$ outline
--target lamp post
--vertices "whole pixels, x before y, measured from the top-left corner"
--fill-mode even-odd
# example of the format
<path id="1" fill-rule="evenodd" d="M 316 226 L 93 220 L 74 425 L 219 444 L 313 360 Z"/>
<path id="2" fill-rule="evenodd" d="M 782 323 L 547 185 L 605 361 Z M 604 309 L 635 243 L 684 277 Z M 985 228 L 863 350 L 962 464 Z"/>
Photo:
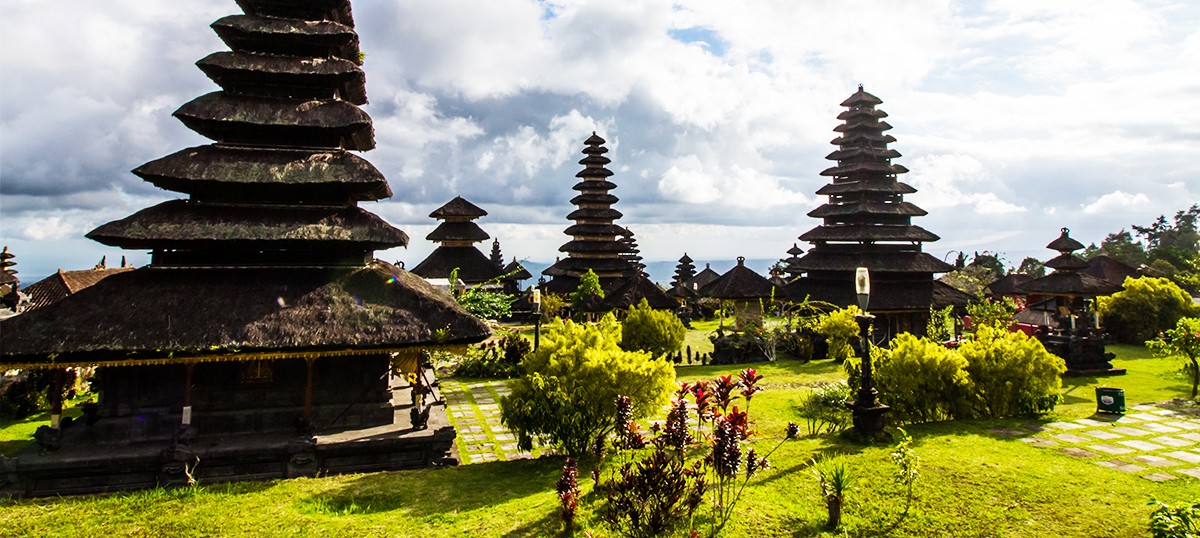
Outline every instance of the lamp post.
<path id="1" fill-rule="evenodd" d="M 533 290 L 533 300 L 535 307 L 535 331 L 533 349 L 535 351 L 539 348 L 540 332 L 541 306 L 541 287 L 545 282 L 544 276 L 538 280 L 537 286 Z"/>
<path id="2" fill-rule="evenodd" d="M 867 312 L 870 293 L 870 281 L 868 268 L 858 267 L 855 274 L 855 285 L 858 302 L 862 313 L 854 317 L 860 329 L 862 361 L 861 366 L 861 385 L 858 391 L 856 400 L 848 405 L 852 411 L 853 428 L 857 435 L 864 439 L 872 439 L 883 433 L 883 414 L 890 411 L 890 407 L 880 404 L 877 399 L 877 392 L 874 388 L 872 363 L 870 353 L 870 335 L 871 325 L 875 318 Z"/>

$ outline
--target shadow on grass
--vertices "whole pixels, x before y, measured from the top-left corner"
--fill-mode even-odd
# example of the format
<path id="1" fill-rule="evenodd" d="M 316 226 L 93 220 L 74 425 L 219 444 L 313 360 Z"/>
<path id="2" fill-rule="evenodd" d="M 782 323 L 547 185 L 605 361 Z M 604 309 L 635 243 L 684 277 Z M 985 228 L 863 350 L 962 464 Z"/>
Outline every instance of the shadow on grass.
<path id="1" fill-rule="evenodd" d="M 554 457 L 537 459 L 484 463 L 441 469 L 377 473 L 360 476 L 338 488 L 299 500 L 299 505 L 310 511 L 327 515 L 342 516 L 387 512 L 401 510 L 414 517 L 468 511 L 553 490 L 561 472 L 563 458 Z"/>

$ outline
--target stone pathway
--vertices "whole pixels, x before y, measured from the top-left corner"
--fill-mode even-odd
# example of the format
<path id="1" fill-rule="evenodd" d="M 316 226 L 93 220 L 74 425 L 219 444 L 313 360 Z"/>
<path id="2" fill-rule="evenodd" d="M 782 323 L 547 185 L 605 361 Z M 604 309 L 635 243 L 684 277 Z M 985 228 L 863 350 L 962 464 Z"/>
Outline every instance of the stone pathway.
<path id="1" fill-rule="evenodd" d="M 1069 456 L 1092 460 L 1098 465 L 1138 475 L 1146 479 L 1158 482 L 1182 478 L 1200 479 L 1200 415 L 1190 415 L 1148 404 L 1133 406 L 1126 415 L 1102 415 L 1078 420 L 1026 425 L 1024 430 L 1000 428 L 989 430 L 993 434 L 1019 438 L 1024 442 L 1058 451 Z"/>
<path id="2" fill-rule="evenodd" d="M 441 389 L 446 401 L 450 422 L 456 428 L 458 435 L 456 442 L 462 464 L 534 458 L 534 453 L 518 450 L 515 436 L 501 424 L 499 404 L 500 397 L 508 394 L 510 390 L 505 380 L 475 381 L 441 380 Z"/>

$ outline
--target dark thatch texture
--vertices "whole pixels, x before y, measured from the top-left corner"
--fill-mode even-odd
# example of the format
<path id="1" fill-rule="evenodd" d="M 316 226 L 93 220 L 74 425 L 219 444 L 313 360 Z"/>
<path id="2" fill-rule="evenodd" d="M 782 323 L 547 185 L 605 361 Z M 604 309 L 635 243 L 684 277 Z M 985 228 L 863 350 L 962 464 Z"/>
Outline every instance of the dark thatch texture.
<path id="1" fill-rule="evenodd" d="M 221 92 L 213 92 L 197 98 L 183 105 L 173 114 L 191 130 L 218 142 L 239 144 L 337 148 L 364 151 L 375 148 L 374 133 L 370 117 L 363 111 L 349 102 L 337 100 L 280 99 L 238 95 Z"/>
<path id="2" fill-rule="evenodd" d="M 357 62 L 359 51 L 359 39 L 352 26 L 330 21 L 313 21 L 244 15 L 230 15 L 215 21 L 211 26 L 223 42 L 236 51 L 315 57 L 336 57 Z"/>
<path id="3" fill-rule="evenodd" d="M 645 299 L 651 308 L 659 310 L 674 310 L 678 308 L 678 303 L 659 287 L 643 275 L 639 274 L 625 280 L 622 285 L 606 295 L 604 302 L 607 306 L 613 309 L 624 309 L 639 304 L 641 300 Z"/>
<path id="4" fill-rule="evenodd" d="M 1088 268 L 1080 270 L 1080 273 L 1089 275 L 1117 284 L 1122 284 L 1127 277 L 1138 278 L 1140 275 L 1137 269 L 1116 259 L 1106 255 L 1099 255 L 1088 261 Z"/>
<path id="5" fill-rule="evenodd" d="M 986 286 L 985 290 L 990 296 L 997 297 L 1002 296 L 1023 295 L 1024 293 L 1019 290 L 1020 286 L 1034 279 L 1032 276 L 1020 273 L 1013 273 L 1001 277 Z"/>
<path id="6" fill-rule="evenodd" d="M 949 306 L 957 308 L 965 308 L 967 304 L 975 300 L 974 296 L 951 286 L 943 282 L 934 280 L 933 284 L 932 293 L 932 308 L 939 309 Z"/>
<path id="7" fill-rule="evenodd" d="M 938 236 L 918 226 L 912 225 L 878 225 L 858 224 L 852 225 L 824 226 L 812 229 L 798 237 L 802 240 L 810 242 L 833 241 L 887 241 L 891 242 L 912 241 L 938 241 Z"/>
<path id="8" fill-rule="evenodd" d="M 342 150 L 292 150 L 209 145 L 189 148 L 149 162 L 133 170 L 134 174 L 161 188 L 190 194 L 201 199 L 241 199 L 265 201 L 292 201 L 334 203 L 388 198 L 392 194 L 384 177 L 377 168 L 361 157 Z"/>
<path id="9" fill-rule="evenodd" d="M 1045 262 L 1045 266 L 1056 270 L 1075 271 L 1088 268 L 1089 264 L 1085 261 L 1077 256 L 1068 252 L 1065 252 Z"/>
<path id="10" fill-rule="evenodd" d="M 924 252 L 871 252 L 863 249 L 858 252 L 832 252 L 815 248 L 800 259 L 797 266 L 806 271 L 847 271 L 852 273 L 857 267 L 867 267 L 873 275 L 876 271 L 890 272 L 941 273 L 952 271 L 952 266 Z"/>
<path id="11" fill-rule="evenodd" d="M 245 13 L 255 15 L 311 20 L 330 20 L 339 22 L 350 26 L 354 25 L 351 8 L 350 0 L 235 0 Z"/>
<path id="12" fill-rule="evenodd" d="M 685 283 L 690 287 L 696 290 L 700 289 L 719 278 L 721 275 L 713 270 L 711 268 L 707 263 L 705 268 Z"/>
<path id="13" fill-rule="evenodd" d="M 519 281 L 526 280 L 532 278 L 532 274 L 521 264 L 514 258 L 512 262 L 507 265 L 502 269 L 506 280 Z"/>
<path id="14" fill-rule="evenodd" d="M 140 211 L 126 218 L 105 224 L 88 233 L 87 237 L 107 245 L 133 249 L 180 248 L 196 245 L 213 245 L 231 243 L 259 243 L 277 248 L 318 248 L 322 244 L 356 245 L 365 250 L 383 249 L 407 245 L 408 236 L 365 209 L 349 206 L 278 206 L 239 204 L 202 203 L 186 200 L 173 200 Z"/>
<path id="15" fill-rule="evenodd" d="M 427 240 L 436 242 L 449 241 L 462 241 L 479 242 L 491 238 L 479 225 L 473 222 L 441 222 L 431 233 L 426 236 Z"/>
<path id="16" fill-rule="evenodd" d="M 922 311 L 928 316 L 928 309 L 935 305 L 934 280 L 920 281 L 914 280 L 903 275 L 885 275 L 881 273 L 871 272 L 872 287 L 868 308 L 873 312 L 889 312 Z M 841 278 L 815 278 L 809 277 L 795 280 L 785 288 L 785 296 L 796 303 L 807 299 L 827 302 L 844 307 L 857 304 L 857 297 L 854 283 L 853 272 L 848 272 Z M 944 293 L 953 305 L 954 297 Z"/>
<path id="17" fill-rule="evenodd" d="M 354 269 L 166 269 L 144 268 L 115 275 L 52 305 L 0 322 L 0 363 L 47 361 L 50 354 L 60 354 L 60 361 L 83 358 L 119 360 L 133 353 L 145 358 L 225 351 L 313 351 L 352 348 L 393 348 L 434 343 L 437 330 L 446 329 L 444 343 L 478 342 L 489 335 L 487 326 L 460 308 L 452 298 L 413 275 L 377 259 L 365 267 Z"/>
<path id="18" fill-rule="evenodd" d="M 430 213 L 430 217 L 435 219 L 466 218 L 473 219 L 488 215 L 486 211 L 465 199 L 457 195 L 456 197 L 442 206 Z"/>
<path id="19" fill-rule="evenodd" d="M 1121 284 L 1111 282 L 1089 275 L 1072 271 L 1058 271 L 1047 276 L 1030 281 L 1017 287 L 1018 291 L 1028 294 L 1033 294 L 1078 297 L 1090 297 L 1111 294 L 1121 290 Z"/>
<path id="20" fill-rule="evenodd" d="M 490 259 L 477 249 L 473 247 L 462 247 L 438 246 L 427 258 L 410 270 L 413 274 L 426 278 L 448 278 L 454 269 L 458 269 L 458 278 L 467 284 L 475 284 L 487 282 L 499 278 L 502 274 L 502 268 L 493 263 Z"/>
<path id="21" fill-rule="evenodd" d="M 825 204 L 809 212 L 808 216 L 816 218 L 822 218 L 839 217 L 857 214 L 920 216 L 925 216 L 927 212 L 913 204 L 906 202 L 892 203 L 880 201 L 872 201 L 870 202 L 848 202 L 837 204 Z"/>
<path id="22" fill-rule="evenodd" d="M 211 79 L 227 91 L 242 94 L 303 99 L 329 99 L 337 96 L 356 105 L 363 105 L 367 103 L 364 72 L 351 60 L 335 58 L 286 56 L 270 54 L 234 52 L 216 52 L 198 61 L 197 66 Z"/>
<path id="23" fill-rule="evenodd" d="M 110 276 L 117 274 L 134 270 L 132 266 L 128 267 L 67 271 L 59 270 L 54 274 L 27 287 L 22 291 L 29 297 L 25 312 L 50 305 L 93 285 Z"/>
<path id="24" fill-rule="evenodd" d="M 1046 248 L 1064 253 L 1072 252 L 1078 250 L 1083 249 L 1084 245 L 1074 239 L 1069 237 L 1069 228 L 1062 228 L 1060 236 L 1046 246 Z"/>
<path id="25" fill-rule="evenodd" d="M 737 260 L 737 265 L 716 279 L 700 288 L 698 292 L 701 296 L 722 299 L 744 300 L 749 299 L 765 299 L 771 297 L 776 291 L 775 286 L 769 280 L 743 265 L 746 259 L 740 256 Z"/>

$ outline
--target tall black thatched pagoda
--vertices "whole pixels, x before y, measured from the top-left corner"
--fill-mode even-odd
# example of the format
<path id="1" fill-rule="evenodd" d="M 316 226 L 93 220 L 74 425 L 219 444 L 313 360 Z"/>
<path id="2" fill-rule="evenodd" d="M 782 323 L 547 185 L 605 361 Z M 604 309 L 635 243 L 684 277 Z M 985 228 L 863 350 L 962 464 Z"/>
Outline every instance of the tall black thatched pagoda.
<path id="1" fill-rule="evenodd" d="M 823 223 L 798 237 L 814 246 L 788 269 L 807 274 L 787 287 L 788 296 L 797 301 L 807 297 L 845 306 L 856 304 L 854 274 L 857 267 L 869 268 L 871 281 L 870 311 L 877 316 L 876 330 L 886 330 L 885 337 L 902 332 L 923 333 L 930 308 L 936 304 L 933 274 L 951 271 L 953 267 L 922 251 L 922 243 L 939 240 L 938 236 L 910 222 L 912 217 L 926 215 L 925 211 L 902 198 L 917 191 L 896 178 L 908 169 L 891 161 L 901 154 L 887 146 L 896 139 L 884 133 L 893 127 L 883 120 L 888 115 L 875 107 L 883 101 L 860 88 L 840 105 L 848 109 L 837 116 L 844 122 L 833 130 L 841 134 L 830 142 L 839 148 L 825 157 L 837 163 L 820 174 L 833 179 L 816 193 L 828 197 L 828 201 L 807 214 L 811 217 L 822 219 Z"/>
<path id="2" fill-rule="evenodd" d="M 619 199 L 608 192 L 618 186 L 607 179 L 614 174 L 605 167 L 612 161 L 603 155 L 608 152 L 605 140 L 594 133 L 585 141 L 584 158 L 578 162 L 586 167 L 575 175 L 581 180 L 572 188 L 581 192 L 570 201 L 578 208 L 566 216 L 575 223 L 563 232 L 573 238 L 558 249 L 568 255 L 542 272 L 553 279 L 545 285 L 544 291 L 563 294 L 575 291 L 583 274 L 592 269 L 600 278 L 601 286 L 607 293 L 622 285 L 624 280 L 640 273 L 628 257 L 628 244 L 621 239 L 629 235 L 626 229 L 614 223 L 623 215 L 612 207 Z"/>
<path id="3" fill-rule="evenodd" d="M 447 278 L 457 269 L 457 277 L 467 284 L 483 284 L 497 279 L 503 275 L 502 258 L 499 263 L 486 256 L 473 245 L 491 237 L 473 220 L 487 215 L 487 212 L 462 197 L 455 198 L 432 212 L 429 217 L 443 221 L 425 238 L 440 245 L 410 272 L 426 278 Z M 498 244 L 494 247 L 498 252 Z"/>
<path id="4" fill-rule="evenodd" d="M 197 64 L 222 90 L 196 98 L 173 113 L 189 128 L 214 141 L 143 164 L 134 173 L 160 188 L 188 195 L 98 227 L 87 236 L 106 245 L 152 251 L 149 266 L 111 276 L 63 300 L 3 322 L 0 328 L 0 369 L 53 369 L 97 367 L 93 386 L 101 395 L 74 424 L 59 421 L 61 395 L 53 392 L 54 418 L 37 436 L 39 446 L 0 463 L 0 490 L 21 496 L 149 487 L 195 479 L 213 481 L 419 467 L 444 460 L 456 436 L 439 405 L 430 405 L 430 380 L 420 358 L 429 347 L 476 342 L 488 336 L 488 329 L 423 280 L 373 257 L 373 251 L 407 244 L 407 235 L 356 204 L 392 195 L 378 169 L 352 152 L 374 148 L 372 120 L 358 107 L 367 101 L 349 0 L 237 0 L 245 14 L 223 17 L 211 26 L 232 51 L 214 53 Z"/>

